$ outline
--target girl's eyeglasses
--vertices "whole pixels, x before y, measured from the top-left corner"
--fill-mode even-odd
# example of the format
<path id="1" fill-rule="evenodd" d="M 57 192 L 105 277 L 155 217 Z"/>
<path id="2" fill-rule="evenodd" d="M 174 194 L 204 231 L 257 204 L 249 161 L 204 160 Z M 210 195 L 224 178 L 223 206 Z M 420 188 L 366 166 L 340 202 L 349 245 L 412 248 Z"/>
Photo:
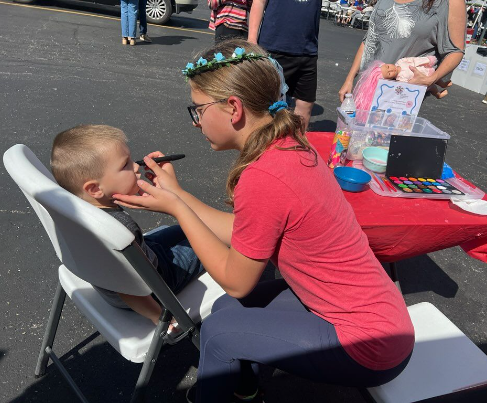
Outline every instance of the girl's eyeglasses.
<path id="1" fill-rule="evenodd" d="M 192 119 L 195 124 L 199 124 L 201 118 L 208 107 L 214 104 L 221 103 L 227 101 L 227 99 L 222 99 L 216 101 L 203 104 L 198 104 L 190 106 L 187 107 L 187 108 Z M 206 106 L 206 108 L 202 108 Z"/>

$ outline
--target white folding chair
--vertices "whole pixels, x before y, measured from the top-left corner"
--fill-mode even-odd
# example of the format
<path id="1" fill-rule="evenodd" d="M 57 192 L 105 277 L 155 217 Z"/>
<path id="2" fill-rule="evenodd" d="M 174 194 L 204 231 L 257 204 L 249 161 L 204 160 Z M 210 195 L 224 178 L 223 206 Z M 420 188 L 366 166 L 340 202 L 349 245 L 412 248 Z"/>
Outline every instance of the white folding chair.
<path id="1" fill-rule="evenodd" d="M 85 315 L 104 338 L 127 360 L 143 364 L 132 398 L 132 402 L 143 398 L 143 392 L 148 383 L 161 348 L 187 337 L 199 348 L 199 324 L 210 312 L 214 301 L 225 292 L 207 273 L 190 283 L 176 298 L 134 240 L 134 235 L 113 217 L 66 191 L 57 184 L 53 177 L 26 145 L 15 145 L 5 152 L 3 160 L 7 170 L 29 201 L 44 227 L 62 264 L 59 268 L 59 280 L 35 372 L 36 377 L 44 376 L 50 357 L 82 402 L 88 402 L 52 349 L 66 294 L 70 297 L 78 309 Z M 107 304 L 91 284 L 117 292 L 142 296 L 154 293 L 165 307 L 157 327 L 149 320 L 134 312 L 115 308 Z M 168 328 L 173 315 L 181 329 L 181 334 L 175 338 L 168 334 Z"/>
<path id="2" fill-rule="evenodd" d="M 330 3 L 329 8 L 329 15 L 328 13 L 327 18 L 328 18 L 328 14 L 329 16 L 330 14 L 334 19 L 337 12 L 337 10 L 339 6 L 337 3 L 333 2 L 334 3 Z"/>
<path id="3" fill-rule="evenodd" d="M 359 21 L 361 24 L 361 29 L 363 30 L 365 26 L 369 23 L 371 14 L 372 14 L 372 11 L 367 11 L 363 13 L 362 14 L 361 16 L 357 17 L 356 21 Z"/>
<path id="4" fill-rule="evenodd" d="M 400 375 L 390 382 L 380 386 L 366 389 L 371 399 L 378 403 L 410 403 L 441 396 L 454 394 L 458 393 L 459 400 L 462 393 L 471 389 L 487 387 L 487 356 L 441 312 L 432 304 L 424 302 L 408 307 L 415 330 L 415 344 L 412 356 L 406 368 Z"/>
<path id="5" fill-rule="evenodd" d="M 327 19 L 329 18 L 330 8 L 330 1 L 328 0 L 322 0 L 321 13 L 323 15 L 327 14 L 325 18 Z"/>

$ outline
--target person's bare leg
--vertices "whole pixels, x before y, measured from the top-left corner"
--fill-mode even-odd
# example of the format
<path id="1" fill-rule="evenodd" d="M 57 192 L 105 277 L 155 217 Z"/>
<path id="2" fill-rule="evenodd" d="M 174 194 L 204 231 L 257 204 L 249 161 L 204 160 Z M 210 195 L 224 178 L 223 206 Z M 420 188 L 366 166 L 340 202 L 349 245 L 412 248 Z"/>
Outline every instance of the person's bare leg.
<path id="1" fill-rule="evenodd" d="M 448 92 L 445 88 L 441 91 L 439 91 L 437 86 L 435 85 L 433 85 L 428 88 L 428 89 L 431 93 L 434 96 L 439 99 L 443 98 L 444 97 L 448 94 Z"/>
<path id="2" fill-rule="evenodd" d="M 295 100 L 295 105 L 294 112 L 298 115 L 300 115 L 303 119 L 304 124 L 305 128 L 305 131 L 307 131 L 311 115 L 312 107 L 313 109 L 314 102 L 307 102 L 302 100 L 296 99 Z"/>
<path id="3" fill-rule="evenodd" d="M 452 86 L 452 84 L 451 80 L 445 81 L 444 81 L 441 79 L 434 84 L 436 84 L 442 88 L 446 88 Z"/>

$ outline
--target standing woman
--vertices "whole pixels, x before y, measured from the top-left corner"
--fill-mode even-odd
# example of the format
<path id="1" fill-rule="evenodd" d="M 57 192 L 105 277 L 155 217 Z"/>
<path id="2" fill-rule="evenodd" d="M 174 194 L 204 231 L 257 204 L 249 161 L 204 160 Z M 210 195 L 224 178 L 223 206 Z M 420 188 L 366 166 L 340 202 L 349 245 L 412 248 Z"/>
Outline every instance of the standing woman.
<path id="1" fill-rule="evenodd" d="M 137 18 L 138 8 L 138 0 L 121 0 L 121 16 L 122 38 L 122 44 L 125 45 L 129 44 L 133 47 L 136 43 Z"/>
<path id="2" fill-rule="evenodd" d="M 234 149 L 240 151 L 227 180 L 227 193 L 234 213 L 221 212 L 206 205 L 180 187 L 171 164 L 157 165 L 151 158 L 162 154 L 156 152 L 143 159 L 156 176 L 152 186 L 143 181 L 138 182 L 146 197 L 114 195 L 120 205 L 167 213 L 176 218 L 206 270 L 228 293 L 215 302 L 212 313 L 202 325 L 200 358 L 196 397 L 189 391 L 187 401 L 205 403 L 227 403 L 231 401 L 263 402 L 251 363 L 266 364 L 314 381 L 357 386 L 372 386 L 382 384 L 396 377 L 406 366 L 414 346 L 414 330 L 402 296 L 373 254 L 352 210 L 327 165 L 307 142 L 301 118 L 287 109 L 284 102 L 280 101 L 281 83 L 276 69 L 261 47 L 240 40 L 224 41 L 208 51 L 196 63 L 189 63 L 184 72 L 189 80 L 193 105 L 189 107 L 194 126 L 198 127 L 213 149 L 219 151 Z M 279 268 L 284 279 L 258 283 L 269 259 Z"/>
<path id="3" fill-rule="evenodd" d="M 361 71 L 365 70 L 372 61 L 379 60 L 385 63 L 395 63 L 400 59 L 406 57 L 435 56 L 439 61 L 435 73 L 430 76 L 426 76 L 413 67 L 414 76 L 409 83 L 429 86 L 450 73 L 460 62 L 463 56 L 465 43 L 466 21 L 465 0 L 378 0 L 370 19 L 368 32 L 357 52 L 350 70 L 344 83 L 339 91 L 340 101 L 343 101 L 345 94 L 352 92 L 354 78 Z"/>

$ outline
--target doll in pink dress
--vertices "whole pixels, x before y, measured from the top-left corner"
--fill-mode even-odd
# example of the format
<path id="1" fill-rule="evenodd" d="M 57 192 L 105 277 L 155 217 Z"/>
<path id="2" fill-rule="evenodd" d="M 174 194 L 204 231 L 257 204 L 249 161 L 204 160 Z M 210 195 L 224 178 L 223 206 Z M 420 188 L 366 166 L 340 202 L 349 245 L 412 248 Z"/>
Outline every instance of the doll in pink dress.
<path id="1" fill-rule="evenodd" d="M 379 79 L 389 79 L 404 82 L 409 82 L 415 74 L 411 71 L 410 66 L 416 67 L 422 73 L 428 76 L 434 73 L 437 60 L 435 56 L 428 56 L 424 57 L 409 57 L 400 59 L 394 64 L 387 64 L 380 61 L 373 61 L 368 68 L 361 73 L 353 91 L 354 99 L 357 109 L 369 110 L 371 105 L 373 96 Z M 451 81 L 445 82 L 439 80 L 427 89 L 439 99 L 447 95 L 446 87 L 451 86 Z M 438 88 L 437 85 L 442 88 L 441 92 Z"/>

